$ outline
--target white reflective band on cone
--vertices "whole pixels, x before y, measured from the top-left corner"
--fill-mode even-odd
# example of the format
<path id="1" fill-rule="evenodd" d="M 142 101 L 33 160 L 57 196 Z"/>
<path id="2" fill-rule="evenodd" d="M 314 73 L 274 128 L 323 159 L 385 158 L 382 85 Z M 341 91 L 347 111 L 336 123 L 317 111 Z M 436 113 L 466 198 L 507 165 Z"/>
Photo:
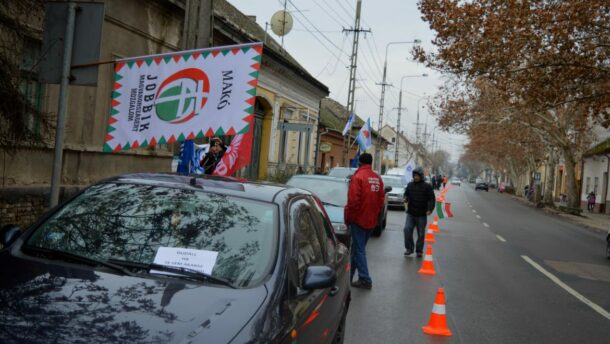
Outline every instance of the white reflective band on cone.
<path id="1" fill-rule="evenodd" d="M 440 315 L 444 315 L 446 314 L 445 305 L 440 305 L 435 303 L 433 306 L 432 313 Z"/>
<path id="2" fill-rule="evenodd" d="M 433 257 L 430 255 L 425 255 L 424 260 L 425 261 L 433 261 Z"/>

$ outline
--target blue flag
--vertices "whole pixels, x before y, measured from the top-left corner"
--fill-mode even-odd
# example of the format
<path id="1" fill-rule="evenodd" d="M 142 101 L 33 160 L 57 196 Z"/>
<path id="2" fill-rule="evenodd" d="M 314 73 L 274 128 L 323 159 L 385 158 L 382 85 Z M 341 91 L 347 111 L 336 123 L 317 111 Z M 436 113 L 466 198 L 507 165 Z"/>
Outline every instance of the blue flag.
<path id="1" fill-rule="evenodd" d="M 182 142 L 180 150 L 180 158 L 177 169 L 177 173 L 184 175 L 190 175 L 192 167 L 194 152 L 194 142 L 191 140 L 186 140 Z"/>
<path id="2" fill-rule="evenodd" d="M 370 122 L 370 117 L 365 124 L 361 129 L 356 139 L 361 151 L 366 151 L 372 144 L 372 138 Z"/>

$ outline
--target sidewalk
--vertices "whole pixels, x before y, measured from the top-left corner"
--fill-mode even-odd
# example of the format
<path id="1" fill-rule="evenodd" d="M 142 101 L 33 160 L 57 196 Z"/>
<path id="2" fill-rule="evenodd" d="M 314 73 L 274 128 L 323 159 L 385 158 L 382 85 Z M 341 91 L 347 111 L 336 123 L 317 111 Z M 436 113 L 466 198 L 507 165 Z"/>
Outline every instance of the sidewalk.
<path id="1" fill-rule="evenodd" d="M 610 229 L 610 215 L 597 213 L 591 213 L 584 211 L 581 216 L 576 216 L 559 212 L 553 210 L 557 215 L 570 221 L 574 223 L 582 225 L 601 233 L 607 233 Z"/>
<path id="2" fill-rule="evenodd" d="M 581 225 L 599 233 L 607 233 L 610 229 L 610 215 L 597 213 L 590 213 L 583 209 L 582 216 L 577 216 L 561 212 L 557 209 L 553 209 L 548 207 L 542 208 L 545 212 L 553 214 L 559 217 L 578 225 Z M 532 203 L 521 197 L 509 195 L 512 198 L 530 206 L 535 207 Z M 565 205 L 564 203 L 556 203 L 556 206 Z"/>

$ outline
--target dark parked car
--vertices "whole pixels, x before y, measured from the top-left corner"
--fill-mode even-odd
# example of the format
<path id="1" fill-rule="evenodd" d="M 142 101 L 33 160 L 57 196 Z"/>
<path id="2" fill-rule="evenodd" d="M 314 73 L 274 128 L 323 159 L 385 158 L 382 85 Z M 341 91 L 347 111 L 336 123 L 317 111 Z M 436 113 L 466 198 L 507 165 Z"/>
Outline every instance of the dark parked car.
<path id="1" fill-rule="evenodd" d="M 477 182 L 476 187 L 475 185 L 475 190 L 484 190 L 488 192 L 489 191 L 489 187 L 487 183 L 485 182 Z"/>
<path id="2" fill-rule="evenodd" d="M 230 179 L 209 177 L 188 177 L 158 174 L 133 174 L 113 178 L 91 186 L 62 205 L 52 210 L 22 234 L 16 226 L 6 226 L 0 232 L 0 272 L 0 343 L 238 343 L 343 343 L 346 316 L 350 299 L 349 274 L 350 258 L 346 246 L 337 242 L 330 223 L 319 203 L 310 192 L 294 188 L 243 182 Z"/>
<path id="3" fill-rule="evenodd" d="M 349 179 L 345 178 L 337 178 L 329 176 L 311 175 L 294 175 L 286 184 L 307 190 L 315 194 L 322 202 L 331 221 L 336 234 L 344 244 L 349 245 L 352 237 L 344 223 L 344 209 L 347 203 L 347 197 L 349 185 Z M 384 209 L 380 215 L 378 226 L 372 234 L 376 236 L 380 236 L 386 226 L 387 221 L 388 197 L 387 193 L 392 189 L 386 185 L 386 193 Z"/>

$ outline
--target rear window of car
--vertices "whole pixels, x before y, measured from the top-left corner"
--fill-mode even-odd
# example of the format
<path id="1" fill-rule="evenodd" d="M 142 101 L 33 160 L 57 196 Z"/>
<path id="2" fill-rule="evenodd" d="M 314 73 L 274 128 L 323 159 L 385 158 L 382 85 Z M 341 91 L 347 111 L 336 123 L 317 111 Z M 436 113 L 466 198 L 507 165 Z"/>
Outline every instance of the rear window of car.
<path id="1" fill-rule="evenodd" d="M 254 284 L 265 276 L 272 265 L 277 249 L 278 224 L 277 207 L 273 204 L 197 190 L 137 184 L 107 183 L 91 187 L 67 204 L 48 219 L 31 235 L 25 245 L 62 251 L 98 260 L 112 260 L 146 264 L 151 264 L 160 248 L 184 248 L 218 253 L 211 274 L 228 280 L 237 286 L 246 286 Z"/>

